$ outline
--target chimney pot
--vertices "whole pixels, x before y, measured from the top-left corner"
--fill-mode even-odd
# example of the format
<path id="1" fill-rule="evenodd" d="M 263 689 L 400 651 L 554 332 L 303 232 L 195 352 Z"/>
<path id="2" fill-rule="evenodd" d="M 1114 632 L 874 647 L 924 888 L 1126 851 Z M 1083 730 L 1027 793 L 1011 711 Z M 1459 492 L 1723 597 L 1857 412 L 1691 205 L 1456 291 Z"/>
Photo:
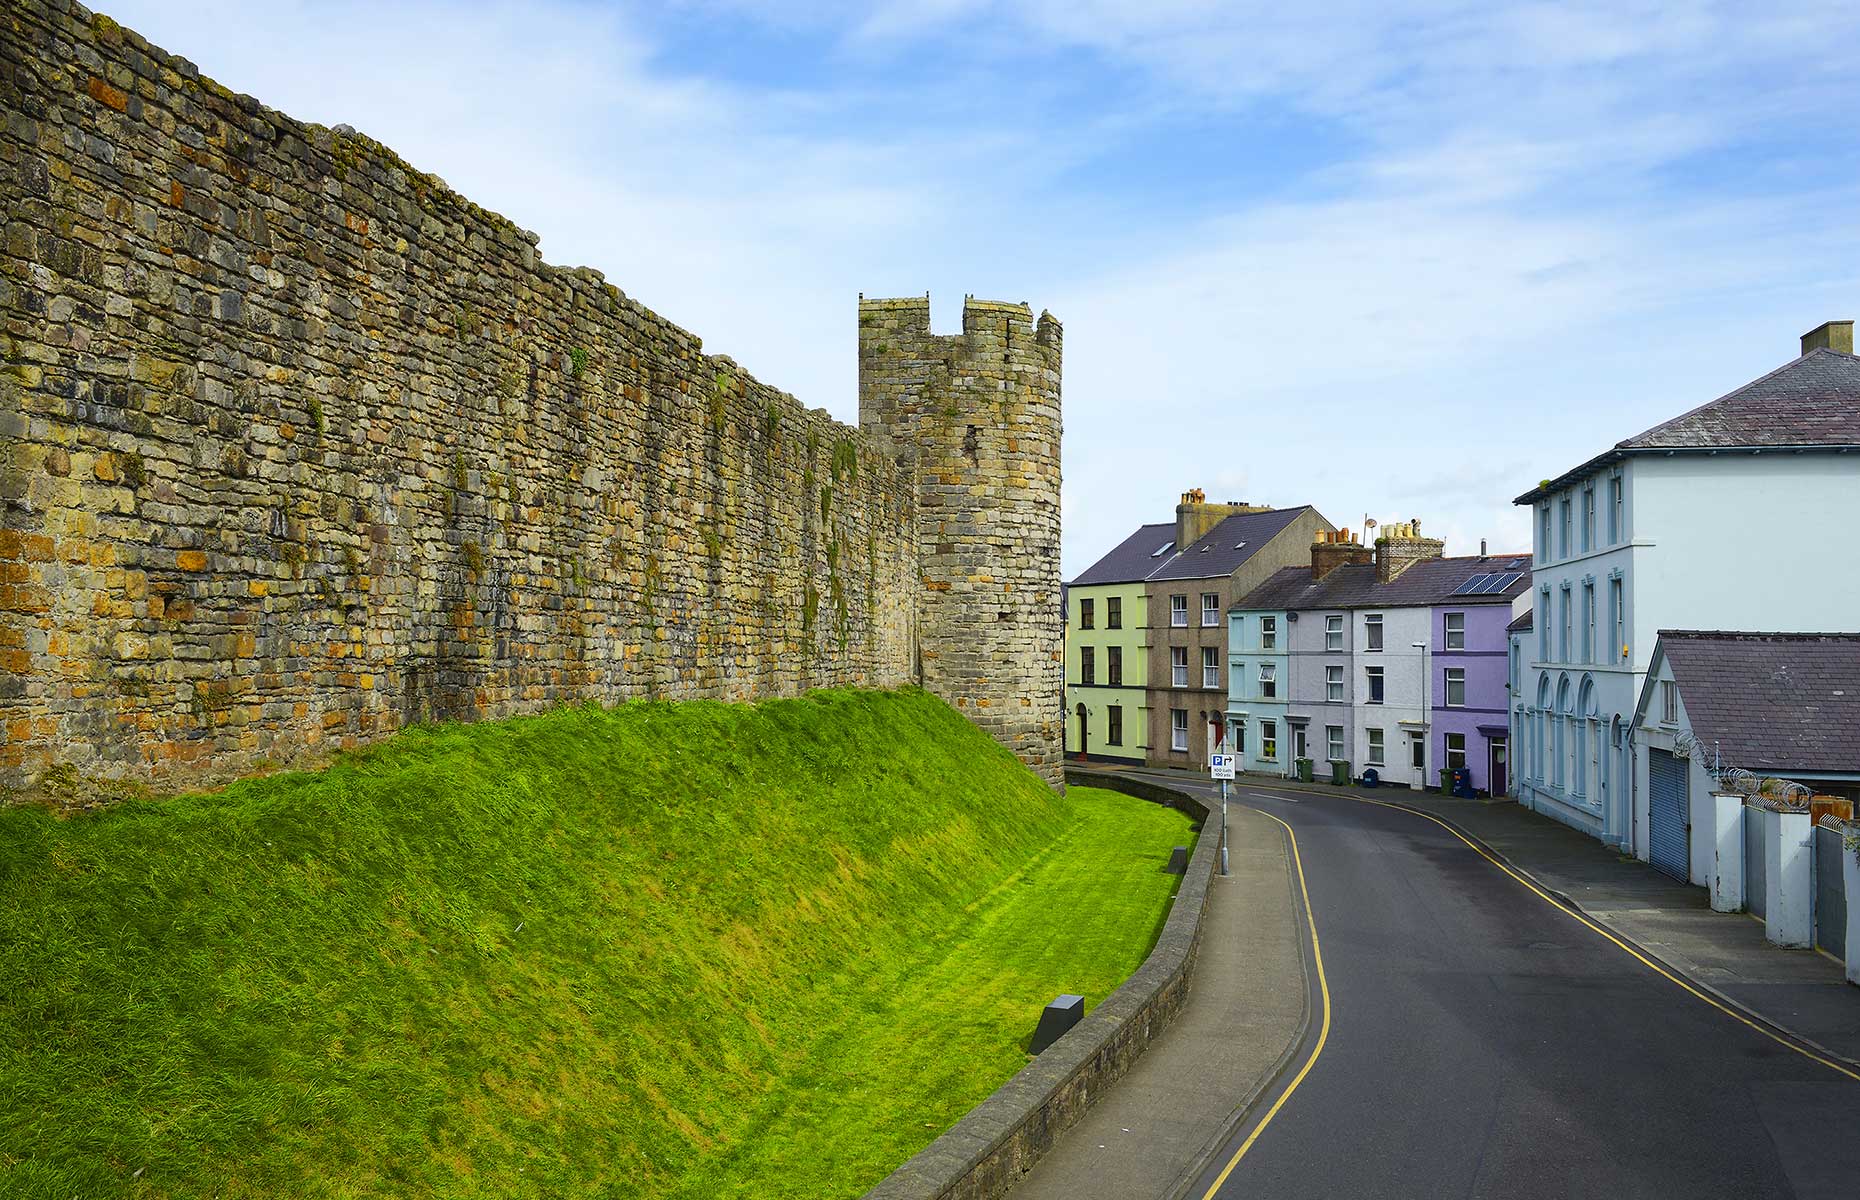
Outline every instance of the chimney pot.
<path id="1" fill-rule="evenodd" d="M 1837 320 L 1825 322 L 1801 336 L 1801 353 L 1805 355 L 1816 349 L 1829 349 L 1848 355 L 1854 354 L 1853 320 Z"/>

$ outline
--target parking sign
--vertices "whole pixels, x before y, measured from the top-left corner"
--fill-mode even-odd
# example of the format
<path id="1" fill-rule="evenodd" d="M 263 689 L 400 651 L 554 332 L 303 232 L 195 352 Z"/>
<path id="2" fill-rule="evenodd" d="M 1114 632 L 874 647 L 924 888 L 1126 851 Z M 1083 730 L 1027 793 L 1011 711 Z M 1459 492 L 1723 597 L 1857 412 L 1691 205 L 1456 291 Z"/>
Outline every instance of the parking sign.
<path id="1" fill-rule="evenodd" d="M 1235 779 L 1236 755 L 1216 752 L 1210 755 L 1210 766 L 1212 778 L 1219 780 L 1231 780 Z"/>

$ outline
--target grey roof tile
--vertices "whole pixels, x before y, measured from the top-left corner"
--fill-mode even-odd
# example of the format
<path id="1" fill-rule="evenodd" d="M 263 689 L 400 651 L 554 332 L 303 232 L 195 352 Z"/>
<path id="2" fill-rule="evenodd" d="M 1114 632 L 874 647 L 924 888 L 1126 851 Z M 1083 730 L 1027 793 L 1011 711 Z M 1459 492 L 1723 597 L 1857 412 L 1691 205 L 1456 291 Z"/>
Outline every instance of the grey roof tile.
<path id="1" fill-rule="evenodd" d="M 1238 514 L 1224 519 L 1200 539 L 1188 546 L 1180 548 L 1145 578 L 1150 581 L 1222 577 L 1231 574 L 1311 507 L 1299 507 Z"/>
<path id="2" fill-rule="evenodd" d="M 1321 581 L 1313 581 L 1309 566 L 1288 567 L 1277 572 L 1233 606 L 1242 609 L 1287 609 L 1403 607 L 1453 603 L 1476 604 L 1507 603 L 1530 588 L 1530 558 L 1527 554 L 1425 558 L 1386 584 L 1377 582 L 1374 564 L 1347 565 L 1336 568 Z M 1503 592 L 1469 596 L 1452 595 L 1459 585 L 1478 574 L 1518 572 L 1522 576 Z"/>
<path id="3" fill-rule="evenodd" d="M 1135 582 L 1140 581 L 1169 556 L 1155 556 L 1155 551 L 1174 542 L 1175 524 L 1170 523 L 1144 524 L 1071 582 L 1069 586 Z"/>
<path id="4" fill-rule="evenodd" d="M 1860 633 L 1778 633 L 1662 630 L 1660 638 L 1696 738 L 1706 749 L 1718 752 L 1726 765 L 1766 773 L 1786 774 L 1791 771 L 1860 771 Z"/>

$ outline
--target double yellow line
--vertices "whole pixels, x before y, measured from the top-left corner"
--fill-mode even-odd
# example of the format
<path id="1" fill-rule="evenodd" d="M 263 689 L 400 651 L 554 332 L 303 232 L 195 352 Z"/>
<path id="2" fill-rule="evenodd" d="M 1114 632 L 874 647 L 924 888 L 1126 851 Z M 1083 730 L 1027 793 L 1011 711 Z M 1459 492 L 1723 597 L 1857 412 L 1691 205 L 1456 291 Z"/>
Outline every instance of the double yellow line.
<path id="1" fill-rule="evenodd" d="M 1540 899 L 1611 943 L 1661 977 L 1719 1011 L 1773 1041 L 1848 1078 L 1860 1082 L 1860 1073 L 1789 1039 L 1708 994 L 1672 972 L 1596 922 L 1562 902 L 1439 817 L 1408 806 L 1359 797 L 1349 797 L 1358 802 L 1400 811 L 1434 822 Z M 1318 1037 L 1304 1063 L 1205 1191 L 1201 1200 L 1212 1199 L 1311 1071 L 1327 1042 L 1332 1020 L 1330 992 L 1323 965 L 1319 937 L 1295 831 L 1282 819 L 1255 807 L 1254 811 L 1277 823 L 1286 830 L 1307 922 L 1322 1003 L 1322 1016 Z"/>

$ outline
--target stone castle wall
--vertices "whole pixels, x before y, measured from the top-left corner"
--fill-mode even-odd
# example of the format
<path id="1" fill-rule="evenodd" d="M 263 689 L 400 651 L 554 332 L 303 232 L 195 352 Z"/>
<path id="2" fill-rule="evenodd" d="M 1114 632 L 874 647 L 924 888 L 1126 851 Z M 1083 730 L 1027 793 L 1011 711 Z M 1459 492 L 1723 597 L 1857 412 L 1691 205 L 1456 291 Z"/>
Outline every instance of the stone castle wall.
<path id="1" fill-rule="evenodd" d="M 1028 305 L 966 300 L 960 335 L 932 334 L 928 297 L 860 301 L 860 427 L 876 438 L 897 440 L 914 472 L 918 511 L 916 555 L 924 582 L 918 612 L 923 683 L 993 734 L 1056 786 L 1062 781 L 1064 674 L 1059 560 L 1062 333 L 1058 321 L 1043 312 L 1036 322 Z"/>
<path id="2" fill-rule="evenodd" d="M 68 0 L 14 0 L 0 16 L 0 568 L 0 788 L 31 786 L 52 771 L 181 787 L 368 741 L 412 721 L 505 716 L 565 701 L 782 695 L 814 686 L 924 683 L 977 715 L 1029 690 L 1012 672 L 1038 655 L 972 656 L 940 593 L 957 562 L 919 532 L 920 510 L 944 527 L 954 492 L 1010 493 L 1021 479 L 991 428 L 987 455 L 952 456 L 940 440 L 925 459 L 944 465 L 921 505 L 913 429 L 856 431 L 760 382 L 588 271 L 541 263 L 534 238 L 356 133 L 300 123 L 213 84 L 190 65 Z M 1052 508 L 1048 523 L 1028 522 L 1057 653 L 1057 329 L 1033 383 L 1053 433 L 1026 482 Z M 1052 779 L 1052 751 L 986 714 L 981 719 Z M 971 574 L 1011 541 L 956 531 Z M 1016 561 L 1001 576 L 1036 583 Z"/>

